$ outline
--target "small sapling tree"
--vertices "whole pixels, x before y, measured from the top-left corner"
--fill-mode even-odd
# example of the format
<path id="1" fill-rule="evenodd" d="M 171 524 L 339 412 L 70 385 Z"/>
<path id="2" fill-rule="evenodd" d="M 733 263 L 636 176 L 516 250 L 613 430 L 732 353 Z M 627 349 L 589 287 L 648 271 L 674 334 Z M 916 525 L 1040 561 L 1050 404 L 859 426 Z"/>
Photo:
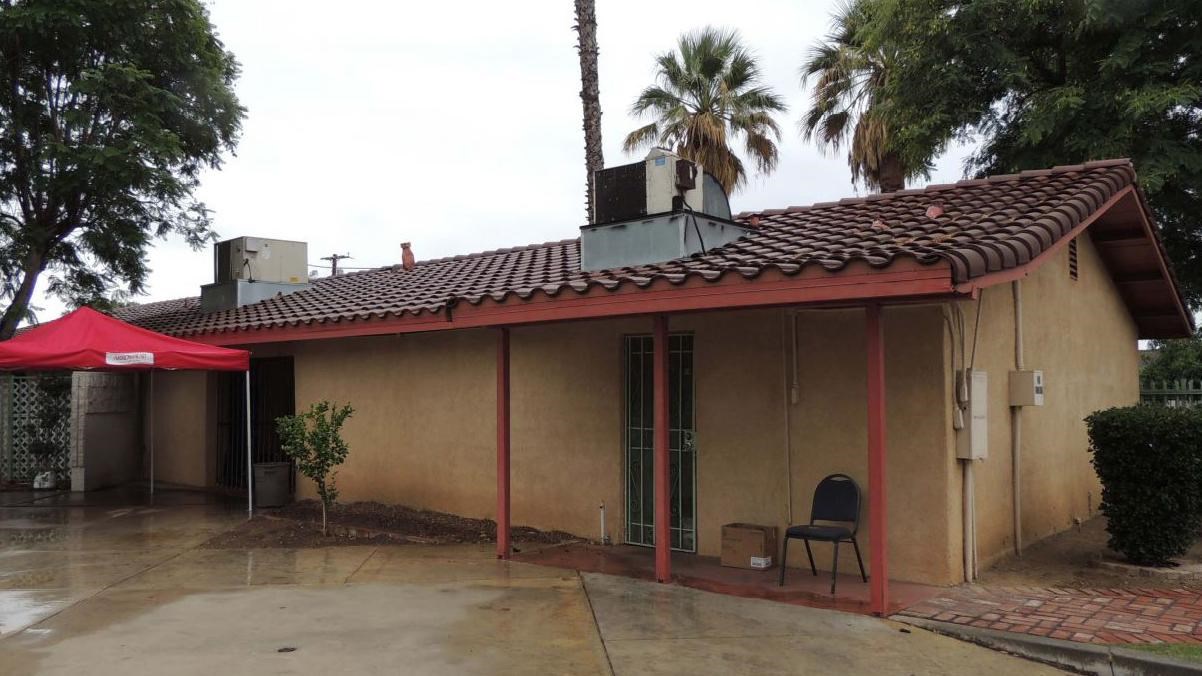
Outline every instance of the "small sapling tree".
<path id="1" fill-rule="evenodd" d="M 327 401 L 312 404 L 308 411 L 295 415 L 282 416 L 276 419 L 277 429 L 284 452 L 294 460 L 300 472 L 315 483 L 322 510 L 322 534 L 327 535 L 327 513 L 337 500 L 337 490 L 335 484 L 336 467 L 344 462 L 348 454 L 348 447 L 340 434 L 341 427 L 354 411 L 350 405 L 340 407 Z"/>

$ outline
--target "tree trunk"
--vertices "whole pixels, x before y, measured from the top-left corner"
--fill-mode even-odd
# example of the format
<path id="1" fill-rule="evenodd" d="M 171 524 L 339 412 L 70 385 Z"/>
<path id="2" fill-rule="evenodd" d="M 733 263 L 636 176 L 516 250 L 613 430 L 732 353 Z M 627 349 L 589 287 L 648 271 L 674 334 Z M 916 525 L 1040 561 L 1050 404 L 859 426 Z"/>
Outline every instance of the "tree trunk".
<path id="1" fill-rule="evenodd" d="M 322 514 L 322 535 L 325 536 L 327 535 L 327 511 L 326 504 L 324 498 L 319 502 L 321 502 Z"/>
<path id="2" fill-rule="evenodd" d="M 13 337 L 19 324 L 26 314 L 36 285 L 37 280 L 44 267 L 44 257 L 40 254 L 32 252 L 27 256 L 22 269 L 22 281 L 15 294 L 13 300 L 0 319 L 0 341 L 7 340 Z"/>
<path id="3" fill-rule="evenodd" d="M 575 0 L 576 24 L 575 29 L 578 34 L 578 49 L 580 64 L 582 89 L 580 94 L 583 105 L 583 127 L 585 139 L 586 189 L 586 213 L 590 223 L 593 221 L 593 174 L 604 168 L 601 129 L 601 111 L 599 99 L 599 92 L 597 27 L 595 7 L 595 0 Z"/>
<path id="4" fill-rule="evenodd" d="M 879 188 L 882 193 L 901 191 L 905 188 L 905 172 L 899 156 L 893 152 L 887 152 L 881 157 L 879 169 Z"/>

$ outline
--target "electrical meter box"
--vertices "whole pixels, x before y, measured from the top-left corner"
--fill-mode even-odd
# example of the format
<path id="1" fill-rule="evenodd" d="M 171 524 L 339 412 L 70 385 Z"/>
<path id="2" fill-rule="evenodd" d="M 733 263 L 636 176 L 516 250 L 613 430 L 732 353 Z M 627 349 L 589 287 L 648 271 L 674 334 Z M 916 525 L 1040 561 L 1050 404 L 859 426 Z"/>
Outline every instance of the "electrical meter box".
<path id="1" fill-rule="evenodd" d="M 988 379 L 987 372 L 982 370 L 967 370 L 969 397 L 968 413 L 969 421 L 967 433 L 967 443 L 962 443 L 957 446 L 959 459 L 972 460 L 985 459 L 988 453 Z"/>
<path id="2" fill-rule="evenodd" d="M 1009 403 L 1010 407 L 1040 406 L 1044 405 L 1044 376 L 1041 370 L 1010 371 L 1009 386 Z"/>

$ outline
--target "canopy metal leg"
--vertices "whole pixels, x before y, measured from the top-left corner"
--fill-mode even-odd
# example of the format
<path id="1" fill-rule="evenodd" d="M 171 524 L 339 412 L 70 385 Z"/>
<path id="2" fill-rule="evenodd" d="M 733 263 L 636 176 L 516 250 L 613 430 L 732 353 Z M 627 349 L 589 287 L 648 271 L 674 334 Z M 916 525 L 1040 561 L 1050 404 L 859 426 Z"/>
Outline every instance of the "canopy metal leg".
<path id="1" fill-rule="evenodd" d="M 246 438 L 247 468 L 246 482 L 247 484 L 247 504 L 248 520 L 253 518 L 253 471 L 252 448 L 251 399 L 251 380 L 249 368 L 245 373 Z"/>
<path id="2" fill-rule="evenodd" d="M 152 500 L 155 492 L 155 454 L 154 435 L 155 417 L 154 413 L 155 409 L 153 370 L 147 372 L 149 381 L 148 380 L 149 429 L 148 433 L 150 458 L 149 462 L 150 468 L 150 477 L 149 490 Z"/>

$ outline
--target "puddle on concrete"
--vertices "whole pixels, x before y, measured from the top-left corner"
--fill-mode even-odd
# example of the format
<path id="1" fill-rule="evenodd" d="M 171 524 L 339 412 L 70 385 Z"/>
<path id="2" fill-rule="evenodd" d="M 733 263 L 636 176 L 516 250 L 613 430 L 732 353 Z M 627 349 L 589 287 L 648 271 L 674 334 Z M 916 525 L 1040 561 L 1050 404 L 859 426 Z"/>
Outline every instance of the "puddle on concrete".
<path id="1" fill-rule="evenodd" d="M 72 595 L 59 590 L 0 590 L 0 637 L 9 635 L 38 622 L 72 604 L 76 600 Z"/>

